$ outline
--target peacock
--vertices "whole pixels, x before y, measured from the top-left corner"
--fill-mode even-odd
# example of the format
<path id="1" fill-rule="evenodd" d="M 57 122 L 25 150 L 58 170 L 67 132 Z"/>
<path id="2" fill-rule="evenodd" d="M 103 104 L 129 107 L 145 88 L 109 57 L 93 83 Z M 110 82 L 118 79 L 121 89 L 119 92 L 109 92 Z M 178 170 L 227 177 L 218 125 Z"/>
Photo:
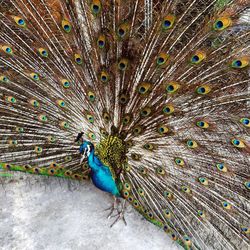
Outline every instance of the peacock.
<path id="1" fill-rule="evenodd" d="M 246 14 L 250 8 L 250 0 L 0 0 L 0 178 L 6 178 L 13 171 L 85 181 L 91 180 L 96 187 L 114 196 L 114 204 L 119 200 L 125 203 L 117 219 L 124 219 L 124 211 L 128 203 L 147 220 L 163 230 L 185 249 L 212 249 L 245 250 L 250 248 L 250 163 L 249 159 L 250 147 L 249 133 L 250 123 L 249 105 L 250 97 L 250 24 Z"/>

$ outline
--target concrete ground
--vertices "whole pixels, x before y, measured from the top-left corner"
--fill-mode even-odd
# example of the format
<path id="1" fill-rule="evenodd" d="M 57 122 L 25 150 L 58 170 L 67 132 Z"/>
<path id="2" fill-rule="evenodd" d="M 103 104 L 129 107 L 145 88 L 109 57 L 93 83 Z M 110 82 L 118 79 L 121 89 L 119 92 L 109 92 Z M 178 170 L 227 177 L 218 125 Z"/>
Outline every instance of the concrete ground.
<path id="1" fill-rule="evenodd" d="M 0 249 L 5 250 L 96 250 L 127 250 L 131 249 L 136 250 L 173 250 L 182 249 L 171 240 L 167 234 L 148 222 L 131 207 L 127 209 L 126 215 L 127 227 L 121 220 L 110 229 L 113 219 L 106 219 L 108 212 L 103 210 L 110 206 L 112 202 L 112 198 L 107 194 L 95 188 L 92 183 L 85 182 L 81 184 L 71 181 L 55 178 L 49 178 L 41 176 L 18 174 L 12 179 L 5 178 L 0 185 Z"/>

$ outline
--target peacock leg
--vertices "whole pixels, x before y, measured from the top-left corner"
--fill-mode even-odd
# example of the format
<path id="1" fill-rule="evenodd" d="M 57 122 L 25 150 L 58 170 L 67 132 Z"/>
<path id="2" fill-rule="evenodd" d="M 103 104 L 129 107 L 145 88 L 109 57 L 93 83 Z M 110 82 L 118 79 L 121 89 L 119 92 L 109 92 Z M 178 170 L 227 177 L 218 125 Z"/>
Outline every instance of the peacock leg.
<path id="1" fill-rule="evenodd" d="M 111 217 L 116 217 L 115 221 L 109 226 L 112 227 L 120 220 L 123 220 L 124 224 L 127 225 L 127 223 L 125 219 L 125 218 L 124 214 L 125 216 L 126 206 L 126 200 L 123 200 L 122 203 L 121 209 L 120 211 L 117 209 L 118 214 Z"/>
<path id="2" fill-rule="evenodd" d="M 113 214 L 114 211 L 117 203 L 117 197 L 113 196 L 114 200 L 113 204 L 108 208 L 103 211 L 109 211 L 110 210 L 109 214 L 108 214 L 107 218 L 110 219 L 112 214 Z"/>

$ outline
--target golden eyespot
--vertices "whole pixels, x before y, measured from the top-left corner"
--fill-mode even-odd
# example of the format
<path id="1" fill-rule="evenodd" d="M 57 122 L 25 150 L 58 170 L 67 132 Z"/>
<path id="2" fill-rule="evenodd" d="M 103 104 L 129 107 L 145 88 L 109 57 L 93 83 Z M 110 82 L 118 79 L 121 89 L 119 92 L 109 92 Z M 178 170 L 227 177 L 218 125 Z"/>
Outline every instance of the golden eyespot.
<path id="1" fill-rule="evenodd" d="M 74 54 L 74 60 L 76 64 L 81 65 L 82 63 L 82 56 L 79 54 Z"/>
<path id="2" fill-rule="evenodd" d="M 190 188 L 187 186 L 182 186 L 181 188 L 183 192 L 190 194 L 191 192 Z"/>
<path id="3" fill-rule="evenodd" d="M 100 35 L 97 40 L 97 46 L 101 49 L 103 49 L 105 47 L 106 41 L 106 37 L 104 35 Z"/>
<path id="4" fill-rule="evenodd" d="M 126 114 L 123 118 L 122 121 L 123 125 L 126 125 L 130 123 L 131 122 L 131 118 L 132 118 L 130 114 Z"/>
<path id="5" fill-rule="evenodd" d="M 142 132 L 142 127 L 141 126 L 137 126 L 133 128 L 133 134 L 136 135 L 140 135 Z"/>
<path id="6" fill-rule="evenodd" d="M 129 25 L 128 23 L 124 23 L 120 25 L 119 26 L 117 30 L 117 34 L 118 38 L 123 39 L 127 37 L 128 37 L 129 31 L 130 26 Z"/>
<path id="7" fill-rule="evenodd" d="M 233 207 L 232 206 L 229 202 L 225 201 L 221 203 L 223 204 L 222 205 L 224 209 L 229 210 Z"/>
<path id="8" fill-rule="evenodd" d="M 169 131 L 168 127 L 164 125 L 159 125 L 157 129 L 157 132 L 161 135 L 166 135 Z"/>
<path id="9" fill-rule="evenodd" d="M 56 103 L 57 101 L 57 105 L 63 108 L 67 107 L 66 106 L 66 104 L 64 100 L 57 100 Z"/>
<path id="10" fill-rule="evenodd" d="M 172 114 L 174 112 L 174 108 L 173 105 L 170 104 L 163 107 L 163 114 L 168 115 Z"/>
<path id="11" fill-rule="evenodd" d="M 91 102 L 94 102 L 96 97 L 94 92 L 93 91 L 89 91 L 88 93 L 88 97 Z"/>
<path id="12" fill-rule="evenodd" d="M 48 57 L 48 51 L 44 48 L 39 48 L 38 51 L 40 56 L 45 58 Z"/>
<path id="13" fill-rule="evenodd" d="M 54 136 L 48 136 L 47 138 L 48 142 L 53 143 L 57 142 L 56 141 L 56 137 Z"/>
<path id="14" fill-rule="evenodd" d="M 87 135 L 89 139 L 94 140 L 96 139 L 96 135 L 94 133 L 90 132 L 87 134 Z"/>
<path id="15" fill-rule="evenodd" d="M 192 56 L 190 61 L 191 61 L 192 64 L 198 64 L 202 62 L 206 57 L 206 56 L 205 52 L 201 51 L 196 51 L 198 52 L 195 52 L 193 56 Z"/>
<path id="16" fill-rule="evenodd" d="M 12 96 L 6 96 L 5 98 L 6 102 L 14 104 L 15 102 L 16 104 L 16 98 L 15 98 Z"/>
<path id="17" fill-rule="evenodd" d="M 245 127 L 250 127 L 250 119 L 248 118 L 241 118 L 240 121 Z"/>
<path id="18" fill-rule="evenodd" d="M 110 115 L 106 112 L 104 112 L 103 115 L 104 120 L 107 124 L 110 120 Z"/>
<path id="19" fill-rule="evenodd" d="M 180 87 L 180 85 L 176 82 L 169 82 L 166 86 L 165 88 L 168 94 L 172 94 L 176 92 L 177 92 L 177 91 Z"/>
<path id="20" fill-rule="evenodd" d="M 143 117 L 146 117 L 150 115 L 152 111 L 150 107 L 146 107 L 144 108 L 140 111 L 140 115 Z"/>
<path id="21" fill-rule="evenodd" d="M 159 175 L 163 175 L 162 176 L 166 174 L 165 170 L 161 167 L 159 167 L 156 169 L 156 173 Z"/>
<path id="22" fill-rule="evenodd" d="M 125 104 L 128 102 L 129 98 L 129 96 L 125 94 L 121 94 L 119 98 L 119 103 L 124 105 Z"/>
<path id="23" fill-rule="evenodd" d="M 169 55 L 168 55 L 164 53 L 160 53 L 157 58 L 157 64 L 158 66 L 162 66 L 166 64 L 169 58 Z"/>
<path id="24" fill-rule="evenodd" d="M 181 166 L 181 167 L 185 165 L 185 163 L 183 159 L 179 158 L 175 158 L 175 161 L 176 165 Z"/>
<path id="25" fill-rule="evenodd" d="M 92 14 L 96 16 L 97 15 L 101 12 L 102 7 L 101 2 L 100 0 L 92 0 L 92 2 L 90 6 Z"/>
<path id="26" fill-rule="evenodd" d="M 143 145 L 143 149 L 144 148 L 151 151 L 155 149 L 155 146 L 154 145 L 150 143 L 147 143 Z"/>
<path id="27" fill-rule="evenodd" d="M 231 142 L 235 147 L 240 148 L 245 148 L 246 146 L 244 142 L 242 140 L 234 138 L 234 139 L 231 140 Z"/>
<path id="28" fill-rule="evenodd" d="M 172 28 L 174 24 L 176 17 L 174 15 L 168 14 L 170 15 L 165 16 L 163 20 L 162 25 L 163 30 L 167 30 Z"/>
<path id="29" fill-rule="evenodd" d="M 106 83 L 108 82 L 110 77 L 109 76 L 108 72 L 104 71 L 101 71 L 100 76 L 100 78 L 101 82 Z"/>
<path id="30" fill-rule="evenodd" d="M 223 30 L 227 28 L 232 25 L 232 20 L 230 18 L 226 17 L 221 17 L 219 18 L 214 22 L 213 27 L 214 30 L 219 31 Z"/>
<path id="31" fill-rule="evenodd" d="M 9 80 L 7 76 L 3 75 L 1 75 L 0 78 L 0 82 L 5 83 L 7 83 Z"/>
<path id="32" fill-rule="evenodd" d="M 145 194 L 144 190 L 141 188 L 140 187 L 137 191 L 140 196 L 144 196 Z"/>
<path id="33" fill-rule="evenodd" d="M 88 115 L 87 113 L 86 118 L 89 122 L 93 124 L 94 123 L 94 119 L 93 115 L 89 114 Z"/>
<path id="34" fill-rule="evenodd" d="M 118 66 L 119 70 L 124 71 L 128 68 L 128 63 L 129 63 L 128 59 L 124 58 L 123 58 L 118 62 Z"/>
<path id="35" fill-rule="evenodd" d="M 40 103 L 36 100 L 34 99 L 32 99 L 28 102 L 34 107 L 40 107 Z"/>
<path id="36" fill-rule="evenodd" d="M 66 33 L 70 33 L 70 32 L 72 29 L 72 25 L 71 24 L 68 20 L 64 19 L 63 19 L 61 23 L 61 25 L 63 29 Z"/>
<path id="37" fill-rule="evenodd" d="M 147 82 L 143 82 L 139 84 L 137 88 L 139 94 L 143 95 L 148 93 L 148 91 L 149 93 L 152 87 L 152 84 Z"/>
<path id="38" fill-rule="evenodd" d="M 62 86 L 65 88 L 69 88 L 71 83 L 70 82 L 70 81 L 66 79 L 62 79 L 61 82 Z"/>
<path id="39" fill-rule="evenodd" d="M 188 148 L 189 148 L 193 149 L 198 147 L 198 145 L 196 141 L 192 140 L 188 140 L 187 143 Z"/>
<path id="40" fill-rule="evenodd" d="M 208 94 L 211 90 L 210 86 L 206 85 L 202 85 L 196 88 L 196 93 L 199 94 L 203 95 Z"/>
<path id="41" fill-rule="evenodd" d="M 200 177 L 199 179 L 198 177 L 199 182 L 203 185 L 208 186 L 208 179 L 204 177 Z"/>
<path id="42" fill-rule="evenodd" d="M 5 53 L 9 55 L 13 55 L 13 51 L 11 47 L 7 45 L 2 45 L 1 48 L 1 50 Z"/>
<path id="43" fill-rule="evenodd" d="M 42 147 L 36 146 L 35 146 L 34 150 L 37 154 L 41 154 L 43 151 Z"/>
<path id="44" fill-rule="evenodd" d="M 39 114 L 41 115 L 38 115 L 38 120 L 42 122 L 47 122 L 48 120 L 47 116 L 43 114 Z"/>
<path id="45" fill-rule="evenodd" d="M 197 120 L 196 125 L 201 128 L 206 129 L 210 126 L 209 125 L 206 121 L 198 121 Z"/>
<path id="46" fill-rule="evenodd" d="M 245 68 L 245 67 L 249 66 L 249 59 L 247 58 L 240 58 L 233 60 L 231 64 L 231 67 L 237 69 Z"/>
<path id="47" fill-rule="evenodd" d="M 36 73 L 30 73 L 31 80 L 32 79 L 36 81 L 40 80 L 40 78 L 38 74 Z"/>
<path id="48" fill-rule="evenodd" d="M 21 17 L 16 16 L 12 16 L 12 17 L 18 26 L 22 28 L 26 28 L 26 24 L 25 20 Z"/>
<path id="49" fill-rule="evenodd" d="M 225 164 L 223 163 L 217 163 L 216 166 L 219 171 L 223 172 L 227 172 L 228 170 Z"/>
<path id="50" fill-rule="evenodd" d="M 61 121 L 59 124 L 62 129 L 68 129 L 70 127 L 69 123 L 65 121 Z"/>

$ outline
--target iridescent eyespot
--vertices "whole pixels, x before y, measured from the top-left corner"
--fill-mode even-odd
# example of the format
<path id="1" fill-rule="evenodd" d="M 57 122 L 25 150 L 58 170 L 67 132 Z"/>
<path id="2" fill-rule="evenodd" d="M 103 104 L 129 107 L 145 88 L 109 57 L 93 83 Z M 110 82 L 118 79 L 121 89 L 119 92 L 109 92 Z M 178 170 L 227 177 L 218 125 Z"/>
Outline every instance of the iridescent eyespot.
<path id="1" fill-rule="evenodd" d="M 223 204 L 222 205 L 224 209 L 230 210 L 232 206 L 230 206 L 232 205 L 225 201 L 221 203 Z"/>
<path id="2" fill-rule="evenodd" d="M 143 82 L 139 84 L 137 88 L 138 92 L 138 93 L 143 95 L 147 93 L 151 90 L 152 87 L 150 83 L 144 82 Z"/>
<path id="3" fill-rule="evenodd" d="M 163 114 L 168 115 L 172 114 L 174 111 L 174 107 L 173 106 L 169 104 L 169 105 L 164 106 L 163 109 Z"/>
<path id="4" fill-rule="evenodd" d="M 19 143 L 17 142 L 19 141 L 10 139 L 9 141 L 8 139 L 8 144 L 11 146 L 15 146 Z"/>
<path id="5" fill-rule="evenodd" d="M 167 15 L 166 17 L 165 15 L 163 22 L 162 21 L 162 26 L 163 30 L 167 30 L 173 27 L 176 17 L 173 15 Z"/>
<path id="6" fill-rule="evenodd" d="M 12 96 L 8 96 L 5 98 L 6 102 L 10 103 L 14 103 L 12 104 L 16 103 L 16 98 L 15 98 Z"/>
<path id="7" fill-rule="evenodd" d="M 7 83 L 9 80 L 7 76 L 3 75 L 1 76 L 0 77 L 0 82 Z"/>
<path id="8" fill-rule="evenodd" d="M 203 185 L 208 186 L 208 179 L 204 177 L 200 177 L 199 179 L 198 177 L 199 182 Z"/>
<path id="9" fill-rule="evenodd" d="M 106 41 L 106 37 L 104 35 L 100 35 L 97 40 L 97 44 L 100 49 L 103 49 L 105 47 Z"/>
<path id="10" fill-rule="evenodd" d="M 231 142 L 235 147 L 240 148 L 245 148 L 246 147 L 244 142 L 242 140 L 236 139 L 232 139 Z"/>
<path id="11" fill-rule="evenodd" d="M 61 121 L 63 122 L 59 122 L 61 123 L 59 124 L 62 129 L 68 129 L 70 126 L 68 122 L 64 121 Z"/>
<path id="12" fill-rule="evenodd" d="M 126 172 L 129 172 L 131 170 L 131 166 L 129 164 L 125 164 L 124 168 Z"/>
<path id="13" fill-rule="evenodd" d="M 129 96 L 125 94 L 121 94 L 119 98 L 119 102 L 122 104 L 126 104 L 129 100 Z"/>
<path id="14" fill-rule="evenodd" d="M 133 206 L 136 208 L 140 207 L 139 206 L 139 201 L 138 200 L 134 200 L 133 202 Z"/>
<path id="15" fill-rule="evenodd" d="M 122 122 L 125 126 L 126 125 L 130 123 L 131 119 L 131 115 L 127 114 L 123 117 Z"/>
<path id="16" fill-rule="evenodd" d="M 147 216 L 151 219 L 154 217 L 152 212 L 148 211 L 147 212 Z"/>
<path id="17" fill-rule="evenodd" d="M 191 246 L 191 240 L 190 239 L 186 234 L 183 238 L 184 244 L 187 246 Z"/>
<path id="18" fill-rule="evenodd" d="M 38 51 L 40 56 L 45 57 L 45 58 L 48 57 L 48 51 L 47 50 L 43 48 L 39 48 Z"/>
<path id="19" fill-rule="evenodd" d="M 140 154 L 132 153 L 131 154 L 131 158 L 136 161 L 140 161 L 141 159 L 141 155 Z M 140 167 L 140 169 L 141 169 L 141 168 Z"/>
<path id="20" fill-rule="evenodd" d="M 160 53 L 158 56 L 156 62 L 157 60 L 157 65 L 161 66 L 165 65 L 169 58 L 169 55 L 168 55 L 164 53 Z"/>
<path id="21" fill-rule="evenodd" d="M 128 68 L 128 59 L 122 58 L 124 59 L 122 59 L 118 62 L 118 66 L 119 70 L 124 71 Z"/>
<path id="22" fill-rule="evenodd" d="M 250 127 L 250 119 L 248 118 L 241 118 L 240 121 L 244 126 L 249 127 Z"/>
<path id="23" fill-rule="evenodd" d="M 63 30 L 67 33 L 69 33 L 71 31 L 72 27 L 71 23 L 69 21 L 65 19 L 63 19 L 61 23 Z"/>
<path id="24" fill-rule="evenodd" d="M 66 79 L 62 79 L 61 82 L 64 88 L 69 88 L 70 86 L 70 81 Z"/>
<path id="25" fill-rule="evenodd" d="M 105 71 L 101 71 L 100 76 L 100 78 L 101 82 L 106 83 L 109 81 L 109 74 Z"/>
<path id="26" fill-rule="evenodd" d="M 66 106 L 66 104 L 64 100 L 57 100 L 56 103 L 57 101 L 57 105 L 63 108 L 67 107 Z"/>
<path id="27" fill-rule="evenodd" d="M 166 172 L 165 171 L 162 167 L 157 167 L 156 172 L 158 175 L 163 175 L 161 176 L 165 175 Z"/>
<path id="28" fill-rule="evenodd" d="M 34 107 L 40 107 L 40 103 L 36 100 L 34 99 L 32 99 L 28 102 Z"/>
<path id="29" fill-rule="evenodd" d="M 242 226 L 241 228 L 241 232 L 244 234 L 250 234 L 250 228 L 248 227 Z"/>
<path id="30" fill-rule="evenodd" d="M 39 75 L 36 73 L 30 73 L 30 77 L 34 80 L 36 81 L 40 80 Z"/>
<path id="31" fill-rule="evenodd" d="M 203 95 L 208 94 L 211 90 L 211 88 L 207 85 L 203 85 L 196 88 L 196 93 L 199 94 Z"/>
<path id="32" fill-rule="evenodd" d="M 68 177 L 70 177 L 72 175 L 72 171 L 66 170 L 68 171 L 65 171 L 64 175 Z"/>
<path id="33" fill-rule="evenodd" d="M 147 107 L 143 108 L 140 112 L 140 114 L 142 117 L 146 117 L 150 115 L 151 113 L 151 108 Z"/>
<path id="34" fill-rule="evenodd" d="M 249 59 L 245 58 L 238 58 L 240 59 L 236 59 L 232 61 L 231 66 L 232 68 L 239 69 L 247 67 L 249 64 Z"/>
<path id="35" fill-rule="evenodd" d="M 34 150 L 37 154 L 41 154 L 43 150 L 42 147 L 37 146 L 36 145 Z"/>
<path id="36" fill-rule="evenodd" d="M 104 112 L 103 115 L 104 120 L 107 124 L 110 120 L 110 115 L 106 112 Z"/>
<path id="37" fill-rule="evenodd" d="M 177 235 L 174 233 L 171 234 L 172 240 L 176 241 L 177 239 Z"/>
<path id="38" fill-rule="evenodd" d="M 94 122 L 94 117 L 92 115 L 88 114 L 87 113 L 86 118 L 89 122 L 93 124 Z"/>
<path id="39" fill-rule="evenodd" d="M 98 15 L 100 12 L 102 7 L 101 2 L 100 0 L 92 0 L 92 2 L 90 6 L 91 10 L 93 15 Z"/>
<path id="40" fill-rule="evenodd" d="M 138 135 L 142 133 L 142 127 L 140 126 L 138 126 L 133 129 L 133 133 L 134 135 Z"/>
<path id="41" fill-rule="evenodd" d="M 189 148 L 193 149 L 198 147 L 198 145 L 196 141 L 192 140 L 188 140 L 187 143 L 188 148 Z"/>
<path id="42" fill-rule="evenodd" d="M 218 170 L 223 172 L 227 172 L 227 168 L 225 164 L 223 163 L 217 163 L 216 166 Z"/>
<path id="43" fill-rule="evenodd" d="M 206 57 L 206 54 L 205 53 L 201 51 L 197 51 L 191 58 L 191 63 L 194 64 L 198 64 L 203 61 Z"/>
<path id="44" fill-rule="evenodd" d="M 166 135 L 169 131 L 168 127 L 164 125 L 159 125 L 157 129 L 157 132 L 161 135 Z"/>
<path id="45" fill-rule="evenodd" d="M 72 156 L 66 156 L 65 159 L 66 163 L 67 162 L 72 160 Z"/>
<path id="46" fill-rule="evenodd" d="M 80 54 L 75 54 L 74 56 L 74 60 L 76 64 L 81 65 L 82 63 L 82 58 Z"/>
<path id="47" fill-rule="evenodd" d="M 168 94 L 172 94 L 176 92 L 177 92 L 177 91 L 180 87 L 180 85 L 178 83 L 174 82 L 169 82 L 166 86 L 166 88 L 165 88 Z"/>
<path id="48" fill-rule="evenodd" d="M 167 209 L 166 208 L 163 212 L 165 217 L 168 219 L 172 218 L 171 217 L 171 214 L 169 210 Z"/>
<path id="49" fill-rule="evenodd" d="M 143 174 L 141 175 L 146 175 L 148 171 L 147 168 L 146 168 L 142 166 L 140 166 L 139 169 L 139 173 Z"/>
<path id="50" fill-rule="evenodd" d="M 132 140 L 127 140 L 129 141 L 125 141 L 126 145 L 126 147 L 129 147 L 127 148 L 132 147 L 134 146 L 134 144 Z"/>
<path id="51" fill-rule="evenodd" d="M 54 136 L 48 136 L 47 138 L 48 142 L 53 143 L 57 142 L 56 141 L 56 137 Z"/>
<path id="52" fill-rule="evenodd" d="M 130 184 L 126 182 L 126 183 L 123 184 L 123 188 L 129 191 L 131 190 L 131 185 Z"/>
<path id="53" fill-rule="evenodd" d="M 204 211 L 198 210 L 197 213 L 199 217 L 204 218 L 205 218 L 205 215 Z"/>
<path id="54" fill-rule="evenodd" d="M 223 30 L 229 27 L 230 25 L 231 27 L 232 21 L 230 18 L 226 17 L 221 17 L 219 18 L 214 22 L 213 27 L 214 30 L 219 31 Z"/>
<path id="55" fill-rule="evenodd" d="M 175 158 L 175 163 L 180 166 L 184 166 L 184 164 L 185 164 L 183 159 L 179 158 Z"/>
<path id="56" fill-rule="evenodd" d="M 89 139 L 95 140 L 96 139 L 96 135 L 94 133 L 90 132 L 87 134 L 87 135 Z"/>
<path id="57" fill-rule="evenodd" d="M 120 25 L 117 30 L 117 36 L 122 39 L 128 36 L 129 29 L 129 25 L 126 23 L 124 23 Z"/>
<path id="58" fill-rule="evenodd" d="M 15 131 L 16 129 L 16 132 L 21 133 L 25 132 L 24 131 L 24 128 L 22 127 L 16 127 Z"/>
<path id="59" fill-rule="evenodd" d="M 209 125 L 207 122 L 203 121 L 198 121 L 197 120 L 196 125 L 201 128 L 206 129 L 210 126 Z"/>
<path id="60" fill-rule="evenodd" d="M 4 46 L 1 46 L 1 50 L 4 50 L 2 51 L 9 55 L 13 55 L 13 51 L 11 47 L 6 45 L 2 45 Z"/>
<path id="61" fill-rule="evenodd" d="M 155 146 L 154 145 L 150 143 L 147 143 L 143 145 L 143 149 L 144 148 L 148 150 L 152 150 L 151 151 L 155 149 Z"/>
<path id="62" fill-rule="evenodd" d="M 164 191 L 163 194 L 164 197 L 170 199 L 172 199 L 173 198 L 173 194 L 169 191 Z"/>
<path id="63" fill-rule="evenodd" d="M 43 114 L 42 114 L 38 116 L 38 120 L 42 122 L 47 122 L 48 120 L 47 116 Z"/>
<path id="64" fill-rule="evenodd" d="M 244 182 L 245 187 L 248 189 L 250 189 L 250 181 L 245 181 L 247 182 Z"/>
<path id="65" fill-rule="evenodd" d="M 189 187 L 187 186 L 182 186 L 181 188 L 183 192 L 188 193 L 192 192 L 191 191 Z"/>
<path id="66" fill-rule="evenodd" d="M 95 92 L 89 91 L 88 93 L 88 97 L 91 102 L 94 102 L 95 101 L 95 97 L 96 97 L 94 93 Z"/>
<path id="67" fill-rule="evenodd" d="M 12 17 L 18 26 L 22 28 L 26 28 L 26 23 L 24 19 L 20 17 L 16 16 L 12 16 Z"/>
<path id="68" fill-rule="evenodd" d="M 122 194 L 123 192 L 123 196 L 124 198 L 128 198 L 130 194 L 129 194 L 128 190 L 123 190 Z"/>

